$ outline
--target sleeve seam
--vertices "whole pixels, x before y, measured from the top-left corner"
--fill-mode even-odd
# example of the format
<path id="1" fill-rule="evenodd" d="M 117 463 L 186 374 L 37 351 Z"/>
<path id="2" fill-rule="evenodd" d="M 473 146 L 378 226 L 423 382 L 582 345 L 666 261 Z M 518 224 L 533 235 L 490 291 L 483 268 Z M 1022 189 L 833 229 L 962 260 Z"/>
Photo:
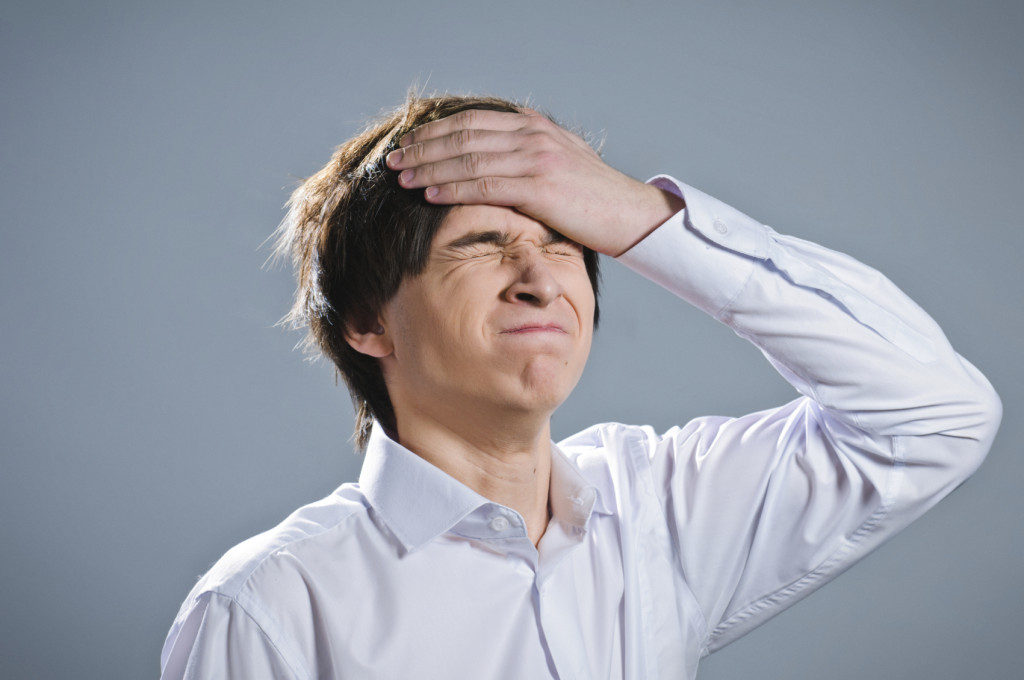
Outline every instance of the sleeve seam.
<path id="1" fill-rule="evenodd" d="M 285 655 L 275 639 L 268 632 L 255 616 L 250 612 L 249 608 L 239 600 L 237 596 L 232 596 L 218 592 L 211 592 L 210 595 L 226 599 L 238 606 L 238 607 L 259 630 L 262 636 L 273 649 L 277 656 L 287 665 L 293 676 L 297 678 L 306 677 L 303 673 L 298 672 L 290 659 Z M 252 602 L 252 606 L 262 614 L 267 615 L 256 602 Z"/>
<path id="2" fill-rule="evenodd" d="M 836 566 L 842 563 L 845 558 L 890 515 L 901 485 L 903 464 L 902 437 L 893 436 L 891 440 L 892 464 L 890 468 L 882 501 L 879 506 L 839 547 L 812 570 L 789 584 L 749 604 L 726 620 L 720 623 L 709 633 L 702 648 L 701 656 L 705 656 L 719 648 L 715 643 L 732 629 L 760 613 L 788 600 L 827 577 Z"/>
<path id="3" fill-rule="evenodd" d="M 730 251 L 738 256 L 748 259 L 749 263 L 748 269 L 743 281 L 728 299 L 722 306 L 711 315 L 720 322 L 724 323 L 724 319 L 728 314 L 730 309 L 737 299 L 748 286 L 754 274 L 754 269 L 761 260 L 753 256 L 735 251 Z"/>

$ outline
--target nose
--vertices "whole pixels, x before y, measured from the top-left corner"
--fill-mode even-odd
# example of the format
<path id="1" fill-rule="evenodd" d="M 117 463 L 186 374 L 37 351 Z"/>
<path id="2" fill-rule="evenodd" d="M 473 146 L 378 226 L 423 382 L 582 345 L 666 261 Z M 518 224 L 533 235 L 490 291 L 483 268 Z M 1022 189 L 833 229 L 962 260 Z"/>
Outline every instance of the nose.
<path id="1" fill-rule="evenodd" d="M 563 294 L 562 287 L 554 273 L 549 266 L 539 254 L 531 253 L 522 255 L 516 259 L 516 278 L 506 290 L 504 295 L 509 302 L 524 303 L 540 307 L 545 307 Z"/>

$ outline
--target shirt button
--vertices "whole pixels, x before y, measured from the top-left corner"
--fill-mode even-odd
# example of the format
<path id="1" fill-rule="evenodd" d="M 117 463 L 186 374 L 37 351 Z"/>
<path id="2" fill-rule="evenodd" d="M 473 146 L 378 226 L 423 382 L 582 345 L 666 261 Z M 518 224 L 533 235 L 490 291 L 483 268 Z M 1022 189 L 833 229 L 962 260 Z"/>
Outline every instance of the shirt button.
<path id="1" fill-rule="evenodd" d="M 491 519 L 488 526 L 495 532 L 502 532 L 508 529 L 509 525 L 509 521 L 504 517 L 498 516 Z"/>
<path id="2" fill-rule="evenodd" d="M 728 227 L 721 219 L 717 218 L 713 221 L 713 226 L 716 232 L 723 235 L 728 232 Z"/>

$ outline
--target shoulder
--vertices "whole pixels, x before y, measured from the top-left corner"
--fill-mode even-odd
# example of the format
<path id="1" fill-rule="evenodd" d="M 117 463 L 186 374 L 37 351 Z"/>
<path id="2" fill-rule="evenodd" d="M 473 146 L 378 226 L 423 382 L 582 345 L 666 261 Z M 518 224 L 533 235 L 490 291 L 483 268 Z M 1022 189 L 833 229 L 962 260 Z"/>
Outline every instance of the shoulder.
<path id="1" fill-rule="evenodd" d="M 674 426 L 660 433 L 649 425 L 633 425 L 611 422 L 594 425 L 559 442 L 558 446 L 565 454 L 582 466 L 593 459 L 601 459 L 628 454 L 627 460 L 645 462 L 664 454 L 678 457 L 704 454 L 710 447 L 725 448 L 724 444 L 735 444 L 734 439 L 749 438 L 751 434 L 781 436 L 781 431 L 798 423 L 820 420 L 820 406 L 808 398 L 800 397 L 780 406 L 747 414 L 738 417 L 714 415 L 707 415 L 694 418 L 680 426 Z"/>
<path id="2" fill-rule="evenodd" d="M 345 573 L 346 563 L 365 561 L 364 548 L 368 546 L 386 549 L 390 538 L 376 527 L 367 502 L 356 484 L 345 484 L 327 498 L 299 508 L 278 525 L 231 548 L 199 580 L 182 605 L 165 641 L 162 664 L 172 678 L 192 654 L 199 637 L 207 639 L 203 647 L 210 650 L 245 649 L 244 656 L 265 652 L 275 659 L 279 658 L 292 669 L 305 669 L 308 655 L 302 641 L 315 639 L 315 613 L 321 588 L 346 584 L 338 575 Z"/>
<path id="3" fill-rule="evenodd" d="M 628 499 L 634 496 L 634 492 L 650 484 L 651 460 L 658 448 L 662 437 L 650 426 L 638 426 L 612 422 L 594 425 L 559 442 L 558 449 L 572 462 L 589 484 L 597 488 L 606 508 L 618 507 L 618 512 L 624 511 L 623 505 L 633 505 Z"/>
<path id="4" fill-rule="evenodd" d="M 568 456 L 575 461 L 596 456 L 603 457 L 631 446 L 643 446 L 658 436 L 651 426 L 630 425 L 614 422 L 607 422 L 594 425 L 558 442 L 558 447 Z"/>
<path id="5" fill-rule="evenodd" d="M 612 422 L 594 425 L 559 442 L 558 447 L 581 468 L 597 465 L 606 465 L 619 459 L 631 465 L 647 466 L 651 459 L 663 453 L 679 453 L 686 449 L 697 448 L 700 442 L 714 437 L 720 427 L 736 420 L 728 417 L 705 416 L 690 421 L 683 426 L 675 426 L 663 432 L 659 432 L 649 425 L 634 425 Z"/>
<path id="6" fill-rule="evenodd" d="M 752 436 L 781 438 L 788 422 L 803 411 L 809 400 L 799 399 L 780 408 L 749 414 L 738 418 L 723 416 L 702 416 L 660 432 L 648 425 L 633 425 L 611 422 L 594 425 L 559 442 L 558 447 L 576 466 L 588 481 L 602 491 L 613 493 L 621 501 L 643 487 L 664 494 L 672 481 L 687 477 L 707 467 L 711 460 L 722 458 L 731 460 L 734 465 L 742 464 L 742 456 L 728 455 L 742 450 L 748 445 L 744 441 Z"/>
<path id="7" fill-rule="evenodd" d="M 256 591 L 267 592 L 261 583 L 272 573 L 271 580 L 279 579 L 281 568 L 301 568 L 305 563 L 313 567 L 330 552 L 335 554 L 340 547 L 343 551 L 347 538 L 373 527 L 368 504 L 356 485 L 347 483 L 326 498 L 299 508 L 275 527 L 248 539 L 228 550 L 200 579 L 183 605 L 183 611 L 204 597 L 214 594 L 234 600 Z"/>

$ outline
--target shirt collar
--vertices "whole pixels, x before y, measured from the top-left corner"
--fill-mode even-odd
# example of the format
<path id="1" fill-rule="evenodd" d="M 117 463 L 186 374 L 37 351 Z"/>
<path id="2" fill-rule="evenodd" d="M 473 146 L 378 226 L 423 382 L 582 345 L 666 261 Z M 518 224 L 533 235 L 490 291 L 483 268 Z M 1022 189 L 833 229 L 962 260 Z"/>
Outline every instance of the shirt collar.
<path id="1" fill-rule="evenodd" d="M 411 552 L 467 520 L 465 530 L 476 521 L 469 515 L 480 516 L 475 510 L 489 505 L 498 510 L 504 507 L 487 499 L 390 438 L 378 423 L 374 422 L 359 479 L 359 485 L 373 509 L 407 550 Z M 600 492 L 586 480 L 578 468 L 552 443 L 552 469 L 549 496 L 553 517 L 564 523 L 585 528 L 593 511 L 609 514 Z M 465 535 L 478 533 L 472 530 L 456 532 Z"/>
<path id="2" fill-rule="evenodd" d="M 376 421 L 372 428 L 358 484 L 373 508 L 408 551 L 412 551 L 449 529 L 477 508 L 491 502 L 390 438 Z"/>
<path id="3" fill-rule="evenodd" d="M 602 494 L 599 489 L 586 479 L 580 469 L 552 442 L 552 467 L 549 491 L 549 500 L 553 518 L 572 526 L 585 527 L 592 513 L 610 514 Z"/>

